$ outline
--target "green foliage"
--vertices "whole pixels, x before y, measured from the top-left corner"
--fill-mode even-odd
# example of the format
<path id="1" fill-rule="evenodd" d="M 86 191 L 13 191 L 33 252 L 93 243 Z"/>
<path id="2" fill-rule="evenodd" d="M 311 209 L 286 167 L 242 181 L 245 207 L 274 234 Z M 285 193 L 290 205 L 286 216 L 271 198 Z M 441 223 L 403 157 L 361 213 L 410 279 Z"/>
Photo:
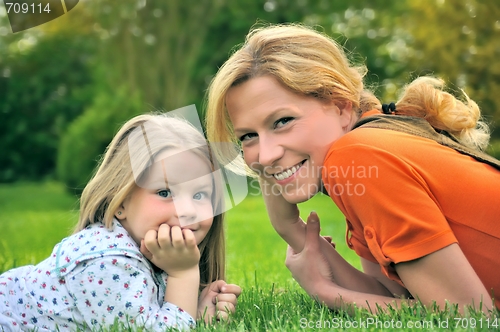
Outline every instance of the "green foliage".
<path id="1" fill-rule="evenodd" d="M 128 86 L 130 96 L 140 95 L 145 104 L 157 109 L 171 110 L 194 103 L 202 113 L 202 100 L 209 81 L 236 46 L 241 43 L 253 24 L 301 22 L 311 25 L 333 37 L 345 47 L 354 63 L 365 63 L 368 68 L 367 83 L 383 101 L 395 100 L 399 89 L 416 76 L 431 73 L 444 78 L 454 87 L 463 88 L 483 109 L 487 121 L 497 126 L 500 121 L 499 83 L 498 48 L 500 3 L 456 0 L 422 2 L 373 0 L 368 3 L 364 0 L 340 1 L 308 0 L 301 1 L 279 0 L 268 1 L 186 0 L 123 0 L 118 7 L 110 0 L 80 2 L 77 9 L 58 19 L 23 33 L 10 34 L 6 16 L 0 17 L 0 129 L 2 133 L 0 144 L 0 182 L 51 177 L 55 171 L 58 142 L 70 123 L 91 105 L 98 103 L 94 98 L 113 99 L 116 91 L 105 87 Z M 89 175 L 86 167 L 71 186 L 81 186 Z M 83 164 L 95 162 L 95 156 L 84 156 Z M 93 122 L 105 121 L 106 115 L 95 115 Z M 498 130 L 493 132 L 494 138 L 500 135 Z"/>
<path id="2" fill-rule="evenodd" d="M 500 160 L 500 139 L 498 139 L 490 141 L 490 144 L 486 152 L 496 158 Z"/>
<path id="3" fill-rule="evenodd" d="M 500 37 L 500 2 L 495 1 L 489 2 L 474 0 L 470 1 L 452 0 L 435 1 L 435 5 L 431 6 L 425 1 L 415 1 L 407 0 L 408 13 L 400 17 L 396 24 L 406 31 L 408 36 L 400 49 L 409 70 L 414 75 L 430 74 L 440 76 L 450 83 L 450 87 L 463 89 L 480 106 L 487 121 L 498 128 L 500 124 L 500 70 L 498 41 Z M 493 130 L 492 136 L 500 139 L 500 130 Z"/>
<path id="4" fill-rule="evenodd" d="M 30 39 L 34 45 L 15 52 L 6 52 L 5 48 L 0 54 L 0 72 L 5 76 L 0 79 L 0 90 L 2 94 L 0 101 L 0 130 L 1 134 L 0 147 L 0 182 L 7 182 L 22 179 L 36 179 L 53 175 L 58 144 L 61 134 L 72 120 L 80 114 L 89 101 L 92 94 L 91 79 L 88 69 L 93 46 L 85 36 L 74 36 L 67 32 L 36 39 Z"/>
<path id="5" fill-rule="evenodd" d="M 139 94 L 130 94 L 128 87 L 122 86 L 116 88 L 113 92 L 99 93 L 90 107 L 70 125 L 67 131 L 61 139 L 57 161 L 57 171 L 58 179 L 64 182 L 69 189 L 81 192 L 93 173 L 100 155 L 104 153 L 105 149 L 122 124 L 132 117 L 145 111 Z"/>

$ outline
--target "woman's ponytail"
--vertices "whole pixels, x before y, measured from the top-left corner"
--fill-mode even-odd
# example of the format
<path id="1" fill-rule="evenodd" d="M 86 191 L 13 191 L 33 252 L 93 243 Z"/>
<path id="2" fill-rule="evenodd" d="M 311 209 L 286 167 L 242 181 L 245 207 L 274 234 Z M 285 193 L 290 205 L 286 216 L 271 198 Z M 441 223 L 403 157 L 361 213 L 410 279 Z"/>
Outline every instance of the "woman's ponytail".
<path id="1" fill-rule="evenodd" d="M 443 90 L 444 86 L 444 82 L 440 79 L 429 77 L 419 77 L 405 87 L 402 96 L 396 105 L 397 114 L 424 118 L 436 129 L 446 131 L 455 137 L 458 141 L 466 146 L 480 150 L 486 149 L 489 141 L 490 135 L 488 126 L 481 119 L 480 110 L 477 104 L 472 100 L 462 91 L 465 98 L 461 101 L 451 94 Z"/>

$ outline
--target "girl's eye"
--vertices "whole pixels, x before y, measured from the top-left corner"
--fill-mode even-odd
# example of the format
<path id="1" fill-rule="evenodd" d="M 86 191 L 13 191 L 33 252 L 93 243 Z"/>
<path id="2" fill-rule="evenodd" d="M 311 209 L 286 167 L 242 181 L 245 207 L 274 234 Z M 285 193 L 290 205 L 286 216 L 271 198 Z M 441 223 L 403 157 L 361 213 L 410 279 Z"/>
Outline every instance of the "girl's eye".
<path id="1" fill-rule="evenodd" d="M 205 199 L 203 198 L 207 198 L 210 196 L 205 192 L 200 192 L 196 193 L 193 197 L 193 199 L 198 200 Z"/>
<path id="2" fill-rule="evenodd" d="M 257 134 L 255 133 L 248 133 L 246 134 L 245 134 L 239 137 L 239 141 L 242 142 L 246 140 L 248 140 L 252 138 L 257 136 Z"/>
<path id="3" fill-rule="evenodd" d="M 165 198 L 169 198 L 173 195 L 172 194 L 170 189 L 162 189 L 164 190 L 159 190 L 157 193 L 160 197 Z"/>
<path id="4" fill-rule="evenodd" d="M 282 118 L 281 118 L 274 123 L 274 128 L 276 129 L 280 128 L 284 126 L 295 118 L 291 117 L 284 117 Z"/>

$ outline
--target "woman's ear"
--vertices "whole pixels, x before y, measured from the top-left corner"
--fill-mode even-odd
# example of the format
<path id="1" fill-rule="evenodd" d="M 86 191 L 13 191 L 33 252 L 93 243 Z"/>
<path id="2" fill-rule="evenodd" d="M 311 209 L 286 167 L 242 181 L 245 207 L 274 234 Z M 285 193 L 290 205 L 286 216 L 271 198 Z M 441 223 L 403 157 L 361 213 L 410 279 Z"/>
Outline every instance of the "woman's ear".
<path id="1" fill-rule="evenodd" d="M 352 102 L 350 101 L 344 101 L 336 106 L 340 109 L 339 110 L 340 124 L 343 130 L 346 132 L 350 131 L 353 125 L 356 120 L 353 109 L 352 108 Z"/>

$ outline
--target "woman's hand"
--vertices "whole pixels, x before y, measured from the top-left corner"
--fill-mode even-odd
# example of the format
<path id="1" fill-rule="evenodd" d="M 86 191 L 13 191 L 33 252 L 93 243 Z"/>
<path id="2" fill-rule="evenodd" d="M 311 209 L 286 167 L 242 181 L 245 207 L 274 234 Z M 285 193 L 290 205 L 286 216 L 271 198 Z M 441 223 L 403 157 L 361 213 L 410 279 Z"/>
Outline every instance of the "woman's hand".
<path id="1" fill-rule="evenodd" d="M 154 264 L 159 268 L 163 270 L 171 277 L 179 278 L 187 271 L 192 270 L 198 267 L 200 257 L 200 253 L 193 232 L 188 229 L 182 229 L 178 226 L 171 227 L 163 223 L 157 231 L 153 230 L 149 230 L 141 243 L 141 252 Z"/>
<path id="2" fill-rule="evenodd" d="M 319 218 L 315 212 L 310 213 L 306 227 L 306 238 L 304 247 L 301 252 L 296 252 L 289 245 L 287 252 L 285 264 L 291 272 L 293 277 L 306 292 L 312 297 L 317 297 L 319 294 L 318 289 L 325 285 L 333 285 L 332 271 L 330 265 L 321 251 L 320 244 L 323 240 L 320 235 L 320 227 Z"/>
<path id="3" fill-rule="evenodd" d="M 241 289 L 238 285 L 228 284 L 223 280 L 218 280 L 213 282 L 203 289 L 199 296 L 198 309 L 198 319 L 202 319 L 207 323 L 211 323 L 215 317 L 217 321 L 221 320 L 228 321 L 230 314 L 234 313 L 237 303 L 237 299 L 241 293 Z"/>

